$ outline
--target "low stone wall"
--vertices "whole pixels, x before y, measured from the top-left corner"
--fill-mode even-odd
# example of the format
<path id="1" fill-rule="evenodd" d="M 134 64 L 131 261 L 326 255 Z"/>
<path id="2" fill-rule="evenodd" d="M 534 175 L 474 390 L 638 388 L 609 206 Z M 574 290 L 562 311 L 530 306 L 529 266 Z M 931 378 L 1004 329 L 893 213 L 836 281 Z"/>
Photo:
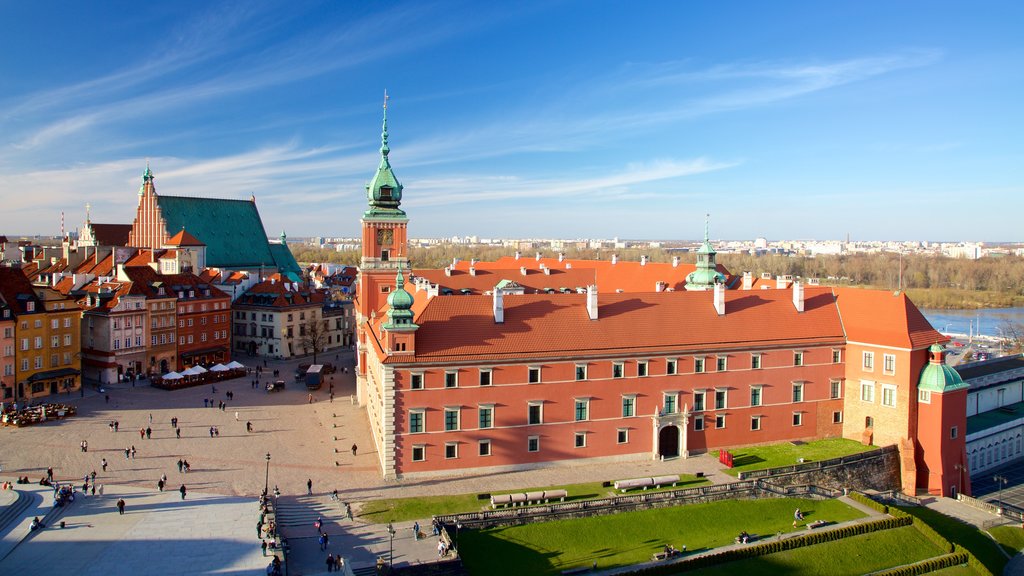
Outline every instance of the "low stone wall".
<path id="1" fill-rule="evenodd" d="M 813 485 L 834 490 L 849 489 L 883 491 L 900 489 L 900 476 L 899 453 L 895 446 L 889 446 L 872 451 L 835 459 L 744 473 L 740 477 L 745 479 L 755 475 L 776 485 L 783 486 Z"/>

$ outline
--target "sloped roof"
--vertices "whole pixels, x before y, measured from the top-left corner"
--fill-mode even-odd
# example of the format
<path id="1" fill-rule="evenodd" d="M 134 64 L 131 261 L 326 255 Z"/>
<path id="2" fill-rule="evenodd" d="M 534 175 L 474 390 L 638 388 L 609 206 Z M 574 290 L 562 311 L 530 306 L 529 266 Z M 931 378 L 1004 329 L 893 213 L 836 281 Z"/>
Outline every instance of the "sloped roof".
<path id="1" fill-rule="evenodd" d="M 302 270 L 292 254 L 286 244 L 270 243 L 268 245 L 273 258 L 272 262 L 281 272 L 293 275 L 295 280 L 301 279 L 302 274 Z"/>
<path id="2" fill-rule="evenodd" d="M 949 340 L 933 328 L 921 312 L 903 292 L 894 293 L 889 291 L 852 288 L 834 288 L 844 327 L 850 341 L 881 345 L 907 349 L 917 349 Z"/>
<path id="3" fill-rule="evenodd" d="M 101 246 L 126 246 L 132 229 L 132 224 L 112 224 L 94 223 L 90 222 L 89 225 L 92 229 L 93 239 L 95 244 Z"/>
<path id="4" fill-rule="evenodd" d="M 503 280 L 514 281 L 530 293 L 547 288 L 558 290 L 563 287 L 573 290 L 578 287 L 584 287 L 595 283 L 596 274 L 593 269 L 576 268 L 570 269 L 550 269 L 550 275 L 538 269 L 528 269 L 525 277 L 519 268 L 513 269 L 475 269 L 476 275 L 470 274 L 468 270 L 451 270 L 449 275 L 443 270 L 429 269 L 412 271 L 415 276 L 427 279 L 433 284 L 437 284 L 442 290 L 447 288 L 457 292 L 463 289 L 468 289 L 474 294 L 482 294 L 487 291 L 491 291 Z"/>
<path id="5" fill-rule="evenodd" d="M 271 267 L 276 260 L 271 252 L 264 228 L 255 204 L 252 200 L 219 199 L 158 195 L 157 201 L 169 232 L 187 228 L 192 235 L 206 244 L 206 260 L 208 266 L 219 267 Z"/>
<path id="6" fill-rule="evenodd" d="M 284 309 L 288 308 L 307 307 L 311 305 L 321 305 L 326 301 L 325 294 L 302 283 L 294 290 L 294 283 L 288 282 L 279 274 L 274 274 L 263 281 L 252 286 L 236 300 L 235 305 L 252 306 Z"/>
<path id="7" fill-rule="evenodd" d="M 181 246 L 206 246 L 203 242 L 197 239 L 184 228 L 182 228 L 179 232 L 170 238 L 166 243 L 167 245 L 180 247 Z"/>
<path id="8" fill-rule="evenodd" d="M 805 293 L 805 312 L 798 313 L 792 303 L 790 293 L 781 291 L 751 292 L 726 292 L 726 315 L 716 315 L 711 292 L 684 292 L 600 294 L 598 320 L 590 320 L 586 311 L 586 294 L 540 294 L 508 295 L 504 297 L 504 323 L 496 324 L 493 319 L 492 298 L 487 296 L 452 296 L 431 298 L 417 317 L 416 349 L 415 362 L 465 362 L 508 359 L 623 354 L 656 354 L 691 349 L 702 352 L 740 348 L 776 346 L 801 347 L 817 343 L 842 341 L 844 335 L 833 293 L 827 289 L 808 289 Z M 408 357 L 397 357 L 386 360 L 392 362 L 409 362 Z"/>
<path id="9" fill-rule="evenodd" d="M 7 304 L 13 315 L 40 313 L 45 312 L 43 301 L 35 294 L 35 289 L 30 280 L 21 269 L 4 266 L 0 266 L 0 296 Z M 27 312 L 26 302 L 34 302 L 34 312 Z"/>

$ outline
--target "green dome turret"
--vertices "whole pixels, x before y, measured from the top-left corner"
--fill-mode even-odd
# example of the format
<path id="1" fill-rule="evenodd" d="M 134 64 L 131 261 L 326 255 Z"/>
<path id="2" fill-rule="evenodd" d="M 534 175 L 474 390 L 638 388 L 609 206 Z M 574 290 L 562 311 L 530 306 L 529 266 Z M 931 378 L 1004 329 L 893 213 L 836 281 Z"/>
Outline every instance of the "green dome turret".
<path id="1" fill-rule="evenodd" d="M 414 314 L 411 309 L 414 303 L 414 297 L 403 288 L 405 283 L 401 268 L 399 268 L 396 277 L 396 283 L 395 288 L 386 299 L 389 306 L 387 313 L 387 321 L 383 326 L 384 329 L 392 330 L 397 329 L 414 329 L 419 327 L 413 323 Z"/>
<path id="2" fill-rule="evenodd" d="M 918 389 L 932 392 L 945 393 L 969 387 L 954 368 L 946 364 L 944 360 L 945 348 L 939 344 L 933 344 L 929 349 L 932 358 L 922 371 L 918 385 Z"/>
<path id="3" fill-rule="evenodd" d="M 390 150 L 388 140 L 387 119 L 386 114 L 388 97 L 385 91 L 384 112 L 382 129 L 381 160 L 377 172 L 366 188 L 369 207 L 364 215 L 370 217 L 380 217 L 405 218 L 405 213 L 400 208 L 403 187 L 398 181 L 394 174 L 388 158 Z"/>
<path id="4" fill-rule="evenodd" d="M 709 215 L 706 216 L 704 242 L 696 252 L 697 254 L 696 270 L 687 275 L 685 289 L 692 291 L 713 289 L 715 284 L 724 284 L 727 280 L 724 274 L 717 270 L 716 252 L 709 240 Z"/>

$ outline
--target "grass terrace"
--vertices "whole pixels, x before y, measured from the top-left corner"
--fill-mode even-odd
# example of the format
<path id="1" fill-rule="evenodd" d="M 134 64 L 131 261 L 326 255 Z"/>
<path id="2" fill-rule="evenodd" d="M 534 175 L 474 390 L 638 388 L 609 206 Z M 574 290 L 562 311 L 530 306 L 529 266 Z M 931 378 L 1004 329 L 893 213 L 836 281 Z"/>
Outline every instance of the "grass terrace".
<path id="1" fill-rule="evenodd" d="M 577 519 L 555 521 L 477 531 L 465 530 L 460 535 L 460 550 L 469 573 L 495 576 L 533 574 L 557 574 L 564 570 L 597 562 L 599 568 L 609 568 L 650 561 L 653 554 L 662 550 L 666 543 L 680 548 L 685 545 L 690 552 L 731 544 L 738 533 L 743 530 L 755 535 L 772 537 L 779 532 L 804 531 L 803 523 L 821 519 L 838 522 L 864 517 L 863 513 L 837 500 L 781 499 L 732 500 Z M 804 511 L 805 519 L 800 528 L 792 528 L 793 512 L 797 507 Z"/>
<path id="2" fill-rule="evenodd" d="M 364 520 L 376 523 L 398 522 L 428 518 L 434 515 L 440 515 L 470 512 L 477 512 L 483 509 L 490 509 L 490 499 L 479 499 L 477 493 L 376 500 L 364 503 L 359 515 Z M 492 494 L 502 494 L 562 489 L 569 492 L 565 502 L 597 499 L 623 494 L 615 492 L 614 487 L 603 487 L 601 482 L 493 491 Z M 675 487 L 650 488 L 646 492 L 692 488 L 709 484 L 709 479 L 683 474 Z M 640 492 L 643 490 L 633 490 L 626 494 Z"/>
<path id="3" fill-rule="evenodd" d="M 1013 555 L 1024 549 L 1024 531 L 1020 527 L 1009 525 L 1005 525 L 989 529 L 988 531 L 1003 547 L 1008 554 Z"/>
<path id="4" fill-rule="evenodd" d="M 687 573 L 697 576 L 712 576 L 740 574 L 747 576 L 772 576 L 783 574 L 790 576 L 808 575 L 855 576 L 915 562 L 941 555 L 945 552 L 925 537 L 913 526 L 889 529 L 758 557 L 731 562 Z"/>
<path id="5" fill-rule="evenodd" d="M 734 468 L 722 470 L 729 475 L 736 476 L 741 472 L 794 465 L 802 458 L 807 462 L 820 461 L 863 452 L 879 448 L 875 446 L 866 446 L 857 441 L 841 438 L 831 438 L 815 441 L 795 443 L 787 442 L 778 444 L 740 448 L 732 450 L 734 457 Z M 711 454 L 717 458 L 719 452 L 714 450 Z"/>
<path id="6" fill-rule="evenodd" d="M 1007 562 L 1006 558 L 989 537 L 974 526 L 924 507 L 907 507 L 899 506 L 900 510 L 919 518 L 929 525 L 937 532 L 950 541 L 959 544 L 968 550 L 994 574 L 1001 574 Z"/>

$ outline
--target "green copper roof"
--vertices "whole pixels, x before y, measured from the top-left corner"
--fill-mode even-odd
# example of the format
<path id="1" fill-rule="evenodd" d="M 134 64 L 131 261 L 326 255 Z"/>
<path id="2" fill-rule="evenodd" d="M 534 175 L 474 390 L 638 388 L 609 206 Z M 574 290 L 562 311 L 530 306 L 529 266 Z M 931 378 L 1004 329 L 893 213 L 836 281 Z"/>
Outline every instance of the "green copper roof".
<path id="1" fill-rule="evenodd" d="M 918 385 L 919 390 L 924 390 L 942 393 L 949 392 L 969 387 L 955 370 L 944 362 L 934 362 L 930 361 L 926 366 L 922 372 Z M 935 344 L 930 347 L 929 351 L 933 353 L 940 353 L 945 350 L 941 345 Z"/>
<path id="2" fill-rule="evenodd" d="M 388 320 L 383 326 L 386 329 L 414 329 L 419 327 L 413 321 L 414 314 L 411 309 L 414 302 L 413 296 L 404 289 L 404 277 L 399 267 L 396 276 L 396 284 L 395 288 L 387 298 L 389 309 L 387 312 Z"/>
<path id="3" fill-rule="evenodd" d="M 401 201 L 403 187 L 398 181 L 392 170 L 388 157 L 390 150 L 388 143 L 387 118 L 386 113 L 387 107 L 385 98 L 384 114 L 382 130 L 381 160 L 375 176 L 367 186 L 368 210 L 364 213 L 364 217 L 401 218 L 405 218 L 406 214 L 399 208 Z"/>
<path id="4" fill-rule="evenodd" d="M 183 228 L 206 244 L 207 265 L 211 267 L 240 268 L 263 266 L 269 268 L 276 265 L 277 259 L 271 249 L 259 214 L 254 201 L 241 200 L 164 196 L 157 196 L 157 201 L 169 233 L 175 233 Z M 298 269 L 295 259 L 280 253 L 283 263 Z"/>
<path id="5" fill-rule="evenodd" d="M 709 239 L 709 216 L 706 217 L 704 241 L 697 252 L 696 270 L 687 275 L 685 287 L 688 290 L 711 290 L 716 283 L 725 283 L 727 279 L 724 274 L 718 271 L 715 257 L 716 253 Z"/>
<path id="6" fill-rule="evenodd" d="M 279 271 L 288 275 L 294 279 L 301 278 L 302 271 L 290 250 L 286 244 L 268 244 L 271 253 L 273 258 L 273 266 L 276 266 Z"/>

